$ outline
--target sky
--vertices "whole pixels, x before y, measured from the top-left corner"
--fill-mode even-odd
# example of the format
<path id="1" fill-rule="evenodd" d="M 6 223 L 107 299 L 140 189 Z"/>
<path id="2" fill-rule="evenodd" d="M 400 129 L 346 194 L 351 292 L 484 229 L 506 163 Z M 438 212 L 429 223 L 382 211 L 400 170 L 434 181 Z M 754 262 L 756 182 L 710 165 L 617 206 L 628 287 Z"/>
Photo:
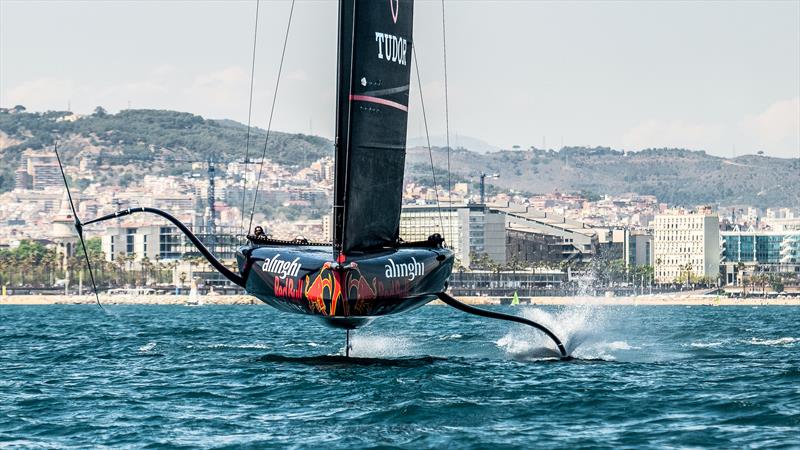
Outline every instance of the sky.
<path id="1" fill-rule="evenodd" d="M 651 147 L 683 147 L 728 157 L 762 151 L 769 156 L 800 157 L 800 1 L 747 2 L 505 1 L 445 0 L 447 71 L 451 143 L 458 145 L 459 136 L 477 138 L 501 148 L 519 147 L 604 146 L 632 151 Z M 70 109 L 78 113 L 91 113 L 98 104 L 113 112 L 127 108 L 171 109 L 247 123 L 256 1 L 65 2 L 0 0 L 0 107 L 21 104 L 34 111 Z M 331 0 L 296 0 L 281 81 L 277 92 L 273 130 L 334 136 L 337 3 Z M 418 0 L 415 6 L 415 43 L 430 134 L 445 135 L 444 43 L 442 32 L 442 3 L 438 0 Z M 262 0 L 260 6 L 251 122 L 266 128 L 291 1 Z M 408 136 L 419 137 L 426 133 L 414 74 Z"/>

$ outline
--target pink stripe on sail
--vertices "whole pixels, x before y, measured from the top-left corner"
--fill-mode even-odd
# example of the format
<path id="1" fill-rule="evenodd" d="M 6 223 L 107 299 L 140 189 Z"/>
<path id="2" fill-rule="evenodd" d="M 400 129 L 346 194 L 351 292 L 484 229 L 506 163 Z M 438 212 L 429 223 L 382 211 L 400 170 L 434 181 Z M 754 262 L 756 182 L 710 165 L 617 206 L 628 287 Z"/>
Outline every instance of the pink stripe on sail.
<path id="1" fill-rule="evenodd" d="M 399 103 L 392 101 L 376 97 L 360 95 L 351 95 L 350 100 L 370 102 L 384 105 L 392 107 L 407 112 L 408 110 L 407 106 L 405 106 Z"/>

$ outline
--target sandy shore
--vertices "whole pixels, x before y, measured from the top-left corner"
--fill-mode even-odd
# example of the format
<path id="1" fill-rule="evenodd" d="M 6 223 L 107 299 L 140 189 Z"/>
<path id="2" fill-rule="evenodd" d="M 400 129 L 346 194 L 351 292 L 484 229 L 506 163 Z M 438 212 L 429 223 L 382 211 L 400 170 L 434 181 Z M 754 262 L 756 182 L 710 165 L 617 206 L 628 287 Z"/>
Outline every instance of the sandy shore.
<path id="1" fill-rule="evenodd" d="M 757 305 L 800 306 L 800 297 L 773 299 L 754 297 L 740 299 L 712 296 L 677 294 L 627 297 L 537 297 L 520 299 L 522 304 L 549 305 L 677 305 L 696 306 L 752 306 Z M 16 295 L 0 297 L 0 305 L 41 305 L 64 304 L 94 304 L 95 298 L 91 295 L 76 296 L 52 295 Z M 143 305 L 185 305 L 189 301 L 189 296 L 161 295 L 135 296 L 100 294 L 100 302 L 107 305 L 120 304 Z M 252 296 L 243 295 L 215 295 L 199 297 L 203 305 L 264 305 Z M 497 297 L 463 297 L 459 299 L 472 305 L 494 305 L 501 304 L 501 299 Z M 443 305 L 439 300 L 430 303 L 434 305 Z"/>

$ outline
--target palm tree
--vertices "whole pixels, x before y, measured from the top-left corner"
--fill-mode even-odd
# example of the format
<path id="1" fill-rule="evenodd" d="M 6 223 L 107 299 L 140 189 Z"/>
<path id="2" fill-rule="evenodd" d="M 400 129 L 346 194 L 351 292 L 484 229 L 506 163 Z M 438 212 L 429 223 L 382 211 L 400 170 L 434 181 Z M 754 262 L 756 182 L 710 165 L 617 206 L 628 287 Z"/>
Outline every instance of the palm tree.
<path id="1" fill-rule="evenodd" d="M 113 263 L 116 269 L 116 273 L 117 275 L 116 279 L 116 283 L 119 287 L 119 285 L 125 284 L 125 266 L 127 259 L 125 252 L 119 252 Z"/>
<path id="2" fill-rule="evenodd" d="M 150 279 L 150 275 L 153 268 L 153 264 L 145 254 L 142 259 L 140 263 L 143 274 L 143 280 L 142 285 L 146 285 Z"/>
<path id="3" fill-rule="evenodd" d="M 154 268 L 156 271 L 156 284 L 160 283 L 161 277 L 161 272 L 164 268 L 161 262 L 161 260 L 160 253 L 156 253 L 155 257 L 155 261 Z"/>
<path id="4" fill-rule="evenodd" d="M 9 258 L 7 252 L 3 251 L 0 251 L 0 286 L 4 286 L 7 282 L 6 275 L 6 270 L 9 266 Z"/>
<path id="5" fill-rule="evenodd" d="M 742 261 L 739 261 L 736 265 L 736 272 L 741 275 L 741 277 L 737 275 L 737 279 L 740 283 L 741 284 L 743 280 L 745 265 Z"/>
<path id="6" fill-rule="evenodd" d="M 654 272 L 655 274 L 655 270 L 661 268 L 663 261 L 661 258 L 657 258 L 655 261 Z"/>
<path id="7" fill-rule="evenodd" d="M 693 267 L 691 262 L 688 262 L 685 266 L 686 274 L 687 278 L 686 282 L 687 284 L 687 288 L 691 283 L 691 276 L 693 271 Z"/>
<path id="8" fill-rule="evenodd" d="M 22 263 L 21 270 L 21 274 L 23 278 L 23 285 L 24 283 L 24 274 L 33 272 L 36 265 L 36 261 L 37 259 L 35 255 L 31 253 L 26 254 L 28 255 L 23 256 L 21 263 Z M 33 281 L 33 275 L 29 281 Z"/>

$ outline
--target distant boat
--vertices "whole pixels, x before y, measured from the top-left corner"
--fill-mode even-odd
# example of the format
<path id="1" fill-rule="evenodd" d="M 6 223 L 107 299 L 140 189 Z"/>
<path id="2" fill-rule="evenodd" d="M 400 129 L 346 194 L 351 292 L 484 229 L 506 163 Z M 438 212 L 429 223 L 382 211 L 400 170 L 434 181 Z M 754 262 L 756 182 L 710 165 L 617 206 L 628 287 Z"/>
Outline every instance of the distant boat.
<path id="1" fill-rule="evenodd" d="M 203 304 L 202 298 L 198 292 L 196 280 L 194 279 L 191 280 L 189 297 L 185 304 L 188 306 L 199 306 Z"/>

